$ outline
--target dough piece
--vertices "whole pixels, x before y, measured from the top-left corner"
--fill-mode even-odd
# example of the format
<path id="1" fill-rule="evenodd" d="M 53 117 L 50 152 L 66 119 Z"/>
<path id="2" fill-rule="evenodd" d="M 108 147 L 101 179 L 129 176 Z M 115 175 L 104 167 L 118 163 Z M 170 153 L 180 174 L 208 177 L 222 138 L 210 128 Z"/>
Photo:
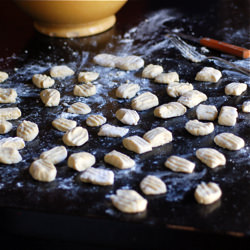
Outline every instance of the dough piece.
<path id="1" fill-rule="evenodd" d="M 148 78 L 152 79 L 156 77 L 163 72 L 163 67 L 159 65 L 156 65 L 150 64 L 148 65 L 143 69 L 142 73 L 142 77 L 144 78 Z"/>
<path id="2" fill-rule="evenodd" d="M 91 168 L 87 168 L 80 176 L 80 179 L 82 182 L 96 184 L 94 185 L 99 185 L 104 186 L 113 185 L 114 181 L 114 175 L 113 171 L 109 170 L 93 168 L 94 167 L 89 167 Z"/>
<path id="3" fill-rule="evenodd" d="M 179 80 L 179 74 L 178 76 L 177 72 L 172 72 L 168 73 L 162 73 L 157 76 L 154 81 L 157 83 L 168 84 L 175 82 L 178 82 Z"/>
<path id="4" fill-rule="evenodd" d="M 113 205 L 119 210 L 122 212 L 127 213 L 136 213 L 145 211 L 147 207 L 147 200 L 145 199 L 139 194 L 136 191 L 132 190 L 126 190 L 118 189 L 115 195 L 113 195 L 110 197 Z"/>
<path id="5" fill-rule="evenodd" d="M 229 106 L 223 106 L 220 111 L 218 118 L 218 124 L 225 126 L 234 126 L 236 123 L 238 115 L 237 109 L 233 107 Z"/>
<path id="6" fill-rule="evenodd" d="M 33 161 L 29 168 L 29 172 L 34 179 L 38 181 L 45 182 L 52 182 L 50 181 L 56 180 L 55 179 L 57 172 L 56 168 L 51 161 L 47 161 L 43 159 L 40 159 Z"/>
<path id="7" fill-rule="evenodd" d="M 67 164 L 68 164 L 68 167 L 72 168 L 80 172 L 85 170 L 88 168 L 92 167 L 95 163 L 96 161 L 95 156 L 87 152 L 77 152 L 79 153 L 74 153 L 69 156 Z"/>
<path id="8" fill-rule="evenodd" d="M 207 100 L 207 96 L 203 93 L 197 90 L 192 90 L 183 94 L 177 101 L 190 108 L 191 108 L 197 105 L 202 102 Z"/>
<path id="9" fill-rule="evenodd" d="M 144 139 L 138 136 L 134 135 L 135 136 L 131 136 L 124 139 L 123 140 L 122 142 L 124 147 L 129 150 L 134 152 L 140 154 L 151 151 L 152 149 L 152 148 L 151 144 Z"/>
<path id="10" fill-rule="evenodd" d="M 9 76 L 8 75 L 6 72 L 0 71 L 0 83 L 1 83 L 8 79 Z"/>
<path id="11" fill-rule="evenodd" d="M 59 66 L 53 66 L 50 70 L 50 76 L 56 78 L 66 78 L 66 77 L 74 75 L 75 72 L 72 69 L 65 65 L 61 65 Z"/>
<path id="12" fill-rule="evenodd" d="M 226 148 L 226 149 L 236 151 L 234 150 L 239 150 L 245 146 L 245 143 L 243 139 L 231 133 L 220 133 L 214 137 L 214 141 L 219 147 Z"/>
<path id="13" fill-rule="evenodd" d="M 25 147 L 25 143 L 23 139 L 19 137 L 6 137 L 8 138 L 4 138 L 0 140 L 0 148 L 5 147 L 9 148 L 13 148 L 17 150 L 23 149 Z"/>
<path id="14" fill-rule="evenodd" d="M 180 103 L 176 102 L 169 102 L 171 103 L 163 104 L 159 106 L 154 109 L 154 116 L 165 119 L 170 118 L 177 117 L 185 114 L 187 110 L 187 108 Z"/>
<path id="15" fill-rule="evenodd" d="M 212 168 L 214 168 L 221 165 L 225 165 L 226 163 L 226 159 L 224 155 L 218 151 L 212 148 L 201 148 L 197 150 L 196 151 L 196 157 L 209 167 Z"/>
<path id="16" fill-rule="evenodd" d="M 74 129 L 69 130 L 64 134 L 62 139 L 63 139 L 64 144 L 66 144 L 68 146 L 81 146 L 86 143 L 89 139 L 89 137 L 87 129 L 77 126 L 79 127 L 72 128 Z"/>
<path id="17" fill-rule="evenodd" d="M 17 128 L 17 136 L 23 138 L 24 141 L 30 141 L 34 140 L 37 136 L 39 132 L 39 128 L 38 128 L 37 124 L 29 121 L 24 120 L 22 123 L 21 122 Z"/>
<path id="18" fill-rule="evenodd" d="M 240 96 L 243 92 L 247 90 L 247 84 L 243 83 L 233 82 L 234 83 L 227 84 L 225 88 L 225 94 L 227 95 Z"/>
<path id="19" fill-rule="evenodd" d="M 218 82 L 218 81 L 222 76 L 221 72 L 218 70 L 214 68 L 210 67 L 204 67 L 202 70 L 197 73 L 195 79 L 196 81 L 213 82 Z"/>
<path id="20" fill-rule="evenodd" d="M 12 124 L 4 119 L 0 119 L 0 134 L 5 134 L 9 132 L 10 132 L 13 126 Z"/>
<path id="21" fill-rule="evenodd" d="M 150 92 L 146 92 L 142 94 L 141 94 L 133 99 L 131 103 L 132 109 L 134 109 L 138 111 L 141 111 L 149 109 L 158 105 L 159 104 L 158 97 Z"/>
<path id="22" fill-rule="evenodd" d="M 218 184 L 211 182 L 207 183 L 203 182 L 197 186 L 195 190 L 194 196 L 197 202 L 201 204 L 205 204 L 205 205 L 213 203 L 219 199 L 221 197 L 222 193 L 222 192 Z"/>
<path id="23" fill-rule="evenodd" d="M 167 192 L 166 184 L 159 178 L 155 176 L 151 175 L 147 175 L 140 183 L 140 187 L 143 193 L 147 195 L 157 195 L 162 194 Z"/>
<path id="24" fill-rule="evenodd" d="M 16 90 L 11 88 L 0 88 L 0 103 L 14 103 L 16 102 L 17 94 Z"/>
<path id="25" fill-rule="evenodd" d="M 117 111 L 116 112 L 115 114 L 117 119 L 123 123 L 123 124 L 132 125 L 137 125 L 140 118 L 138 114 L 135 110 L 125 109 L 126 108 L 122 108 Z"/>
<path id="26" fill-rule="evenodd" d="M 86 83 L 81 85 L 76 85 L 74 88 L 73 93 L 75 96 L 86 97 L 92 96 L 96 94 L 96 86 L 90 83 Z"/>
<path id="27" fill-rule="evenodd" d="M 124 98 L 129 99 L 135 96 L 138 91 L 140 90 L 140 86 L 137 84 L 133 84 L 125 83 L 127 84 L 123 84 L 119 86 L 116 90 L 116 97 L 120 98 Z"/>
<path id="28" fill-rule="evenodd" d="M 170 156 L 164 164 L 165 166 L 175 172 L 192 173 L 195 167 L 195 164 L 192 162 L 188 160 L 178 156 Z"/>
<path id="29" fill-rule="evenodd" d="M 116 67 L 116 62 L 121 58 L 110 54 L 102 53 L 104 54 L 99 54 L 94 57 L 93 60 L 95 63 L 101 66 L 106 67 Z"/>
<path id="30" fill-rule="evenodd" d="M 208 122 L 208 123 L 201 122 L 196 119 L 195 120 L 191 120 L 186 123 L 185 125 L 185 129 L 191 134 L 195 136 L 204 136 L 209 134 L 213 132 L 214 130 L 214 126 L 212 122 Z"/>
<path id="31" fill-rule="evenodd" d="M 242 111 L 246 113 L 250 113 L 250 101 L 245 101 L 242 106 Z"/>
<path id="32" fill-rule="evenodd" d="M 21 161 L 22 161 L 22 156 L 20 154 L 17 149 L 13 148 L 4 147 L 0 147 L 0 163 L 7 164 L 15 164 Z"/>
<path id="33" fill-rule="evenodd" d="M 78 76 L 78 82 L 85 82 L 85 83 L 94 81 L 99 77 L 99 73 L 95 72 L 80 72 Z"/>
<path id="34" fill-rule="evenodd" d="M 169 96 L 174 97 L 178 97 L 191 90 L 193 90 L 193 85 L 189 83 L 171 83 L 166 87 L 166 91 Z"/>
<path id="35" fill-rule="evenodd" d="M 42 101 L 45 105 L 47 107 L 49 107 L 58 106 L 60 101 L 60 92 L 58 90 L 54 89 L 46 89 L 42 91 L 41 90 L 40 97 Z"/>
<path id="36" fill-rule="evenodd" d="M 201 104 L 197 107 L 196 111 L 196 115 L 199 121 L 200 120 L 204 120 L 213 121 L 217 118 L 218 112 L 218 111 L 216 107 L 217 106 L 211 105 L 207 105 Z"/>
<path id="37" fill-rule="evenodd" d="M 129 131 L 129 129 L 127 128 L 115 126 L 109 124 L 105 124 L 104 126 L 103 124 L 98 133 L 98 136 L 117 137 L 122 137 L 126 135 Z"/>
<path id="38" fill-rule="evenodd" d="M 76 121 L 64 118 L 58 118 L 52 121 L 52 123 L 53 127 L 60 131 L 65 132 L 74 128 L 77 126 L 77 122 Z"/>
<path id="39" fill-rule="evenodd" d="M 168 130 L 163 127 L 157 127 L 153 129 L 152 129 L 144 134 L 143 137 L 146 141 L 150 143 L 151 147 L 156 147 L 161 146 L 170 142 L 173 140 L 172 133 Z"/>
<path id="40" fill-rule="evenodd" d="M 21 110 L 17 107 L 13 107 L 15 108 L 0 108 L 0 119 L 10 120 L 14 120 L 19 118 L 20 116 L 21 118 Z"/>
<path id="41" fill-rule="evenodd" d="M 133 55 L 130 56 L 122 57 L 120 57 L 116 62 L 115 66 L 120 69 L 129 71 L 133 70 L 137 70 L 143 67 L 144 65 L 144 61 L 141 57 Z"/>
<path id="42" fill-rule="evenodd" d="M 75 102 L 77 103 L 73 103 L 67 110 L 67 112 L 75 114 L 80 114 L 84 115 L 89 113 L 91 112 L 91 108 L 86 104 L 81 102 Z"/>
<path id="43" fill-rule="evenodd" d="M 48 88 L 53 86 L 55 82 L 55 80 L 48 76 L 43 74 L 35 74 L 34 76 L 33 74 L 32 81 L 33 83 L 36 87 L 41 88 Z"/>
<path id="44" fill-rule="evenodd" d="M 91 127 L 95 127 L 100 126 L 106 123 L 107 119 L 103 116 L 99 115 L 91 115 L 87 118 L 86 123 L 87 125 Z"/>
<path id="45" fill-rule="evenodd" d="M 111 165 L 120 169 L 126 169 L 131 168 L 135 165 L 135 161 L 128 156 L 122 153 L 115 150 L 112 151 L 105 155 L 104 160 L 107 163 Z"/>
<path id="46" fill-rule="evenodd" d="M 40 158 L 45 160 L 48 161 L 52 162 L 53 164 L 57 164 L 63 161 L 67 158 L 67 151 L 65 147 L 63 146 L 56 146 L 51 149 L 44 152 L 40 155 Z"/>

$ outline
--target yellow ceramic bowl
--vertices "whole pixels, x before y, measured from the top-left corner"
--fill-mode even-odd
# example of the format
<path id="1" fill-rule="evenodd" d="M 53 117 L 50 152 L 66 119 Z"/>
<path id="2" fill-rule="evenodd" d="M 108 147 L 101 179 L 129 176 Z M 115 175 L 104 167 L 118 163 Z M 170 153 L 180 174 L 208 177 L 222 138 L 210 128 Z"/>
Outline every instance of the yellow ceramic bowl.
<path id="1" fill-rule="evenodd" d="M 68 0 L 64 1 L 58 0 L 17 0 L 16 3 L 28 14 L 33 18 L 35 28 L 40 32 L 49 36 L 62 37 L 77 37 L 88 36 L 100 33 L 112 27 L 116 21 L 115 15 L 119 10 L 128 0 L 94 0 L 90 1 L 82 0 Z"/>

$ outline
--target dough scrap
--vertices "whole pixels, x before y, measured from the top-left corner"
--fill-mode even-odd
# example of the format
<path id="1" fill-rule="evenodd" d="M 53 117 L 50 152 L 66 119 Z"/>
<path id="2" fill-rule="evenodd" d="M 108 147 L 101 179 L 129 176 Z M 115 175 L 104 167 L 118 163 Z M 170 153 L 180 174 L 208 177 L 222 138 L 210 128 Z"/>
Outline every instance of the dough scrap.
<path id="1" fill-rule="evenodd" d="M 95 127 L 100 126 L 106 123 L 107 119 L 104 116 L 100 115 L 90 115 L 86 120 L 86 124 L 91 127 Z"/>
<path id="2" fill-rule="evenodd" d="M 143 193 L 147 195 L 157 195 L 162 194 L 167 192 L 166 184 L 159 178 L 155 176 L 151 175 L 147 175 L 140 183 L 140 187 Z"/>
<path id="3" fill-rule="evenodd" d="M 67 110 L 67 112 L 75 114 L 80 114 L 84 115 L 89 113 L 91 112 L 91 108 L 86 104 L 81 102 L 78 102 L 74 103 L 71 105 L 70 106 Z"/>
<path id="4" fill-rule="evenodd" d="M 226 149 L 236 151 L 234 150 L 239 150 L 245 146 L 245 143 L 243 139 L 242 138 L 231 133 L 228 133 L 224 132 L 226 133 L 221 133 L 215 136 L 214 139 L 215 144 L 218 145 L 218 146 Z"/>
<path id="5" fill-rule="evenodd" d="M 72 129 L 77 126 L 77 122 L 76 121 L 64 118 L 58 118 L 52 121 L 52 126 L 58 130 L 63 132 L 67 132 L 67 131 Z"/>
<path id="6" fill-rule="evenodd" d="M 212 148 L 201 148 L 197 150 L 196 151 L 196 157 L 209 167 L 212 168 L 213 168 L 217 167 L 221 165 L 225 165 L 226 163 L 226 159 L 224 155 L 218 151 Z"/>
<path id="7" fill-rule="evenodd" d="M 54 89 L 46 89 L 42 91 L 41 90 L 40 97 L 42 101 L 45 105 L 47 107 L 51 107 L 58 106 L 60 101 L 60 92 L 58 90 Z"/>
<path id="8" fill-rule="evenodd" d="M 231 83 L 226 85 L 225 90 L 225 94 L 227 95 L 240 96 L 243 92 L 247 90 L 247 84 L 243 83 L 233 82 Z"/>
<path id="9" fill-rule="evenodd" d="M 75 96 L 86 97 L 92 96 L 96 94 L 96 86 L 90 83 L 84 83 L 86 84 L 76 85 L 74 88 L 73 93 Z"/>
<path id="10" fill-rule="evenodd" d="M 222 76 L 221 72 L 218 70 L 214 68 L 210 67 L 204 67 L 203 69 L 196 74 L 195 80 L 198 81 L 210 82 L 214 82 L 214 83 L 219 81 L 219 80 Z"/>
<path id="11" fill-rule="evenodd" d="M 122 137 L 126 135 L 129 131 L 129 129 L 127 128 L 115 126 L 109 124 L 106 124 L 102 125 L 98 133 L 98 136 L 116 137 Z"/>
<path id="12" fill-rule="evenodd" d="M 250 113 L 250 101 L 244 101 L 243 105 L 242 106 L 242 111 L 246 113 Z"/>
<path id="13" fill-rule="evenodd" d="M 86 143 L 89 139 L 88 130 L 82 127 L 79 126 L 74 128 L 70 130 L 69 130 L 63 135 L 62 139 L 65 145 L 66 144 L 68 146 L 81 146 Z"/>
<path id="14" fill-rule="evenodd" d="M 151 151 L 152 149 L 152 148 L 151 144 L 144 139 L 138 136 L 134 135 L 135 136 L 131 136 L 124 139 L 123 140 L 122 142 L 124 147 L 129 150 L 134 152 L 140 154 Z"/>
<path id="15" fill-rule="evenodd" d="M 207 100 L 207 96 L 203 93 L 197 90 L 193 90 L 186 92 L 176 101 L 181 103 L 189 108 L 191 108 L 197 105 L 202 102 Z"/>
<path id="16" fill-rule="evenodd" d="M 0 103 L 14 103 L 16 102 L 17 94 L 16 90 L 11 88 L 0 88 Z"/>
<path id="17" fill-rule="evenodd" d="M 22 161 L 22 157 L 17 149 L 13 148 L 5 147 L 0 147 L 0 163 L 7 164 L 15 164 L 21 161 Z"/>
<path id="18" fill-rule="evenodd" d="M 166 87 L 166 91 L 169 96 L 174 97 L 178 97 L 191 90 L 193 90 L 193 85 L 189 83 L 179 83 L 173 82 L 175 83 L 171 83 Z"/>
<path id="19" fill-rule="evenodd" d="M 97 72 L 92 72 L 88 71 L 86 72 L 80 72 L 78 75 L 78 82 L 84 82 L 86 83 L 94 81 L 99 77 L 99 73 Z"/>
<path id="20" fill-rule="evenodd" d="M 1 83 L 8 79 L 9 76 L 8 73 L 1 71 L 0 72 L 0 83 Z"/>
<path id="21" fill-rule="evenodd" d="M 139 194 L 136 191 L 132 190 L 126 190 L 118 189 L 116 192 L 116 194 L 111 196 L 110 198 L 112 202 L 112 203 L 116 208 L 122 212 L 127 213 L 136 213 L 145 211 L 147 207 L 147 200 L 145 199 Z"/>
<path id="22" fill-rule="evenodd" d="M 9 122 L 4 119 L 0 119 L 0 134 L 5 134 L 9 132 L 10 132 L 13 127 L 12 123 Z"/>
<path id="23" fill-rule="evenodd" d="M 77 152 L 79 153 L 74 153 L 69 156 L 67 164 L 68 164 L 68 167 L 72 168 L 80 172 L 85 170 L 88 168 L 92 167 L 95 163 L 96 161 L 95 156 L 87 152 Z"/>
<path id="24" fill-rule="evenodd" d="M 195 120 L 191 120 L 186 123 L 185 125 L 185 129 L 191 134 L 195 136 L 204 136 L 209 134 L 213 132 L 214 130 L 214 126 L 212 122 L 206 122 L 208 123 L 198 121 L 196 118 Z"/>
<path id="25" fill-rule="evenodd" d="M 32 77 L 32 81 L 35 86 L 39 88 L 47 88 L 51 87 L 55 84 L 55 80 L 48 76 L 44 74 L 34 74 Z"/>
<path id="26" fill-rule="evenodd" d="M 168 84 L 170 84 L 174 82 L 179 82 L 179 74 L 178 76 L 177 72 L 170 72 L 168 73 L 162 73 L 156 76 L 157 77 L 153 80 L 157 83 Z"/>
<path id="27" fill-rule="evenodd" d="M 45 160 L 48 161 L 52 162 L 53 164 L 57 164 L 63 161 L 67 158 L 67 151 L 65 147 L 63 146 L 56 146 L 51 149 L 44 152 L 40 155 L 40 158 Z"/>
<path id="28" fill-rule="evenodd" d="M 59 66 L 53 66 L 50 70 L 50 76 L 56 78 L 66 78 L 66 77 L 74 75 L 75 72 L 72 69 L 65 65 L 61 65 Z"/>
<path id="29" fill-rule="evenodd" d="M 181 103 L 175 102 L 169 102 L 171 103 L 163 104 L 159 106 L 154 109 L 154 116 L 164 119 L 166 119 L 181 116 L 185 114 L 187 110 L 187 108 L 183 105 Z"/>
<path id="30" fill-rule="evenodd" d="M 143 67 L 144 65 L 144 61 L 141 57 L 133 55 L 129 55 L 131 56 L 122 57 L 118 58 L 120 59 L 116 61 L 115 66 L 120 69 L 123 70 L 131 71 L 132 70 L 137 70 Z"/>
<path id="31" fill-rule="evenodd" d="M 23 122 L 18 125 L 17 130 L 17 136 L 22 138 L 25 141 L 30 141 L 34 140 L 37 136 L 39 132 L 39 129 L 36 123 L 25 120 Z"/>
<path id="32" fill-rule="evenodd" d="M 4 147 L 11 148 L 18 150 L 23 149 L 25 146 L 25 142 L 22 138 L 18 137 L 6 137 L 8 138 L 4 138 L 0 140 L 0 148 Z"/>
<path id="33" fill-rule="evenodd" d="M 135 165 L 135 161 L 128 156 L 122 153 L 115 150 L 113 150 L 104 156 L 104 161 L 109 164 L 120 169 L 126 169 L 131 168 Z"/>
<path id="34" fill-rule="evenodd" d="M 194 193 L 194 196 L 197 202 L 201 204 L 206 204 L 204 205 L 210 204 L 216 201 L 221 197 L 222 193 L 221 189 L 220 189 L 219 185 L 213 182 L 210 182 L 208 183 L 203 182 L 197 186 Z"/>
<path id="35" fill-rule="evenodd" d="M 220 111 L 218 118 L 218 124 L 225 126 L 234 126 L 236 124 L 238 115 L 237 109 L 233 107 L 229 106 L 223 106 Z"/>
<path id="36" fill-rule="evenodd" d="M 117 110 L 115 114 L 116 118 L 124 124 L 131 125 L 137 125 L 139 120 L 140 120 L 140 116 L 138 114 L 135 110 L 125 109 L 126 108 L 122 108 L 118 110 Z"/>
<path id="37" fill-rule="evenodd" d="M 104 186 L 113 185 L 114 181 L 114 175 L 113 171 L 109 170 L 93 168 L 94 167 L 89 167 L 91 168 L 87 168 L 82 174 L 81 172 L 80 179 L 81 181 L 87 183 Z"/>
<path id="38" fill-rule="evenodd" d="M 213 121 L 217 118 L 218 112 L 217 108 L 215 107 L 217 106 L 211 105 L 200 104 L 197 108 L 196 111 L 196 115 L 199 121 L 200 120 L 204 120 Z"/>
<path id="39" fill-rule="evenodd" d="M 140 90 L 140 86 L 137 84 L 132 84 L 127 83 L 120 85 L 116 90 L 116 97 L 120 98 L 124 98 L 129 99 L 135 96 L 138 91 Z"/>
<path id="40" fill-rule="evenodd" d="M 172 155 L 174 156 L 170 156 L 165 162 L 164 165 L 168 168 L 175 172 L 192 173 L 195 167 L 195 163 L 192 162 L 188 160 L 178 156 Z"/>
<path id="41" fill-rule="evenodd" d="M 156 77 L 163 72 L 163 67 L 159 65 L 156 65 L 150 64 L 148 65 L 144 68 L 142 72 L 142 76 L 143 78 L 147 78 L 152 79 Z"/>
<path id="42" fill-rule="evenodd" d="M 145 93 L 141 94 L 133 99 L 131 103 L 132 110 L 133 109 L 134 109 L 138 111 L 141 111 L 149 109 L 158 105 L 159 105 L 159 102 L 158 97 L 150 92 L 143 92 Z"/>
<path id="43" fill-rule="evenodd" d="M 13 107 L 15 108 L 0 108 L 0 119 L 10 120 L 14 120 L 19 118 L 20 116 L 21 118 L 21 110 L 17 107 Z"/>

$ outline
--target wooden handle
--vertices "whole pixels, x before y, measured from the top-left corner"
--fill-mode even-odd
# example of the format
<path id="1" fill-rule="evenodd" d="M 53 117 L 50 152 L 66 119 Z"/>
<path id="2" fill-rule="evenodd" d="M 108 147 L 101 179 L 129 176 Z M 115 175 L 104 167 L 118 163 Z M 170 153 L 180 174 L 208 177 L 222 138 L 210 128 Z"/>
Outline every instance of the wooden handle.
<path id="1" fill-rule="evenodd" d="M 227 53 L 233 55 L 243 58 L 249 58 L 250 56 L 250 50 L 240 47 L 230 44 L 216 40 L 208 38 L 204 38 L 200 39 L 200 44 L 204 45 L 205 46 L 214 49 Z"/>

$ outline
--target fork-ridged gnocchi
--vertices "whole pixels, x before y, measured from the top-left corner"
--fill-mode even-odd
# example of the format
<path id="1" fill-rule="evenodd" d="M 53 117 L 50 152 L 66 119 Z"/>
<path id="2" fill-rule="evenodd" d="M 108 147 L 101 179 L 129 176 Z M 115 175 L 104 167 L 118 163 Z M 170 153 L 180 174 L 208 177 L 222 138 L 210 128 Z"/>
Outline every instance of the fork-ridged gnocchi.
<path id="1" fill-rule="evenodd" d="M 32 81 L 35 86 L 39 88 L 47 88 L 51 87 L 55 84 L 55 80 L 48 76 L 44 74 L 34 74 L 32 77 Z"/>
<path id="2" fill-rule="evenodd" d="M 10 132 L 13 127 L 12 123 L 9 122 L 4 119 L 0 119 L 0 134 L 5 134 L 9 132 Z"/>
<path id="3" fill-rule="evenodd" d="M 239 150 L 245 146 L 245 142 L 242 138 L 231 133 L 228 133 L 224 132 L 219 134 L 214 137 L 214 141 L 218 146 L 226 149 L 236 151 L 234 150 Z"/>
<path id="4" fill-rule="evenodd" d="M 98 136 L 116 137 L 122 137 L 126 135 L 129 131 L 129 129 L 127 128 L 115 126 L 109 124 L 106 124 L 102 125 L 98 133 Z"/>
<path id="5" fill-rule="evenodd" d="M 233 82 L 231 83 L 226 85 L 225 90 L 225 94 L 227 95 L 240 96 L 243 92 L 247 90 L 247 84 L 243 83 Z"/>
<path id="6" fill-rule="evenodd" d="M 191 120 L 186 123 L 185 125 L 185 129 L 191 134 L 195 136 L 202 136 L 207 135 L 213 132 L 214 130 L 214 126 L 212 122 L 206 122 L 208 123 L 202 122 L 201 122 L 195 119 L 196 120 Z"/>
<path id="7" fill-rule="evenodd" d="M 140 118 L 139 114 L 134 110 L 127 109 L 123 108 L 122 108 L 118 110 L 117 110 L 115 114 L 116 118 L 124 124 L 131 125 L 137 125 Z"/>
<path id="8" fill-rule="evenodd" d="M 99 73 L 97 72 L 91 72 L 87 71 L 89 72 L 80 72 L 78 75 L 78 82 L 85 82 L 85 83 L 94 81 L 99 77 Z"/>
<path id="9" fill-rule="evenodd" d="M 81 102 L 76 102 L 72 104 L 72 106 L 71 104 L 67 110 L 67 112 L 75 114 L 80 114 L 84 115 L 89 113 L 91 112 L 91 108 L 86 104 Z"/>
<path id="10" fill-rule="evenodd" d="M 244 101 L 242 105 L 242 111 L 246 113 L 250 113 L 250 101 Z"/>
<path id="11" fill-rule="evenodd" d="M 17 94 L 16 90 L 11 88 L 0 88 L 0 103 L 14 103 L 16 102 Z"/>
<path id="12" fill-rule="evenodd" d="M 155 176 L 151 175 L 147 175 L 140 183 L 140 188 L 144 194 L 149 195 L 157 195 L 162 194 L 167 192 L 166 184 L 159 178 Z"/>
<path id="13" fill-rule="evenodd" d="M 129 99 L 135 96 L 138 91 L 140 90 L 140 86 L 138 84 L 126 83 L 121 85 L 116 89 L 116 97 L 120 98 L 124 98 Z"/>
<path id="14" fill-rule="evenodd" d="M 181 103 L 189 108 L 191 108 L 197 105 L 202 102 L 207 100 L 207 96 L 203 93 L 197 90 L 193 90 L 186 92 L 176 101 Z"/>
<path id="15" fill-rule="evenodd" d="M 179 80 L 179 74 L 178 76 L 177 72 L 170 72 L 168 73 L 162 73 L 156 76 L 156 79 L 155 77 L 154 82 L 159 83 L 165 84 L 169 84 L 174 82 L 178 82 Z"/>
<path id="16" fill-rule="evenodd" d="M 77 126 L 77 122 L 73 120 L 68 119 L 61 117 L 62 118 L 58 118 L 52 121 L 52 126 L 58 130 L 64 132 L 65 132 L 72 129 Z"/>
<path id="17" fill-rule="evenodd" d="M 8 138 L 4 138 L 0 140 L 0 148 L 4 147 L 13 148 L 19 150 L 24 148 L 25 146 L 25 142 L 22 138 L 18 137 L 6 137 Z"/>
<path id="18" fill-rule="evenodd" d="M 1 83 L 8 79 L 9 76 L 8 73 L 1 71 L 0 72 L 0 83 Z"/>
<path id="19" fill-rule="evenodd" d="M 58 66 L 53 66 L 50 70 L 50 76 L 54 78 L 61 78 L 63 79 L 69 76 L 75 75 L 73 74 L 75 73 L 72 69 L 65 65 L 60 65 Z"/>
<path id="20" fill-rule="evenodd" d="M 17 136 L 22 138 L 25 141 L 31 141 L 35 139 L 39 133 L 39 129 L 36 123 L 24 120 L 23 122 L 18 125 L 17 130 Z"/>
<path id="21" fill-rule="evenodd" d="M 131 105 L 132 109 L 134 109 L 138 111 L 141 111 L 149 109 L 154 107 L 158 105 L 159 103 L 158 97 L 150 92 L 145 92 L 136 97 L 132 100 Z"/>
<path id="22" fill-rule="evenodd" d="M 172 83 L 168 83 L 170 84 L 166 87 L 166 91 L 169 96 L 174 97 L 178 97 L 191 90 L 193 90 L 193 85 L 189 83 L 180 83 L 174 82 Z"/>
<path id="23" fill-rule="evenodd" d="M 129 55 L 131 56 L 120 57 L 115 63 L 115 66 L 120 69 L 129 71 L 133 70 L 137 70 L 143 67 L 144 65 L 144 61 L 141 57 L 133 55 Z"/>
<path id="24" fill-rule="evenodd" d="M 188 160 L 178 156 L 172 155 L 174 156 L 171 156 L 165 161 L 164 166 L 168 168 L 175 172 L 192 173 L 195 167 L 195 164 L 192 162 Z"/>
<path id="25" fill-rule="evenodd" d="M 67 164 L 69 165 L 67 166 L 78 171 L 82 171 L 86 170 L 86 169 L 91 167 L 95 164 L 96 160 L 95 156 L 87 152 L 77 152 L 79 153 L 74 153 L 69 156 Z"/>
<path id="26" fill-rule="evenodd" d="M 9 147 L 0 147 L 0 163 L 7 164 L 15 164 L 20 162 L 21 160 L 22 162 L 22 157 L 17 149 Z"/>
<path id="27" fill-rule="evenodd" d="M 74 129 L 69 130 L 64 134 L 62 139 L 63 139 L 64 144 L 66 144 L 68 146 L 81 146 L 87 142 L 89 138 L 88 132 L 87 129 L 77 126 L 79 127 L 72 128 Z"/>
<path id="28" fill-rule="evenodd" d="M 181 103 L 175 102 L 171 102 L 169 103 L 163 104 L 159 106 L 154 109 L 154 116 L 164 119 L 166 119 L 180 116 L 185 114 L 187 110 L 187 108 L 183 105 Z"/>
<path id="29" fill-rule="evenodd" d="M 147 78 L 152 79 L 156 77 L 163 72 L 163 67 L 159 65 L 156 65 L 150 64 L 148 65 L 144 68 L 142 72 L 142 76 L 143 78 Z"/>
<path id="30" fill-rule="evenodd" d="M 63 146 L 56 146 L 49 150 L 43 152 L 40 156 L 40 158 L 45 160 L 48 161 L 52 162 L 53 164 L 57 164 L 63 161 L 67 158 L 67 151 L 65 147 Z"/>
<path id="31" fill-rule="evenodd" d="M 75 88 L 74 86 L 73 93 L 75 96 L 86 97 L 92 96 L 96 94 L 96 86 L 90 83 L 84 83 L 86 84 L 76 85 Z"/>
<path id="32" fill-rule="evenodd" d="M 106 117 L 105 117 L 101 115 L 90 115 L 86 120 L 86 124 L 91 127 L 95 127 L 103 125 L 107 121 Z"/>
<path id="33" fill-rule="evenodd" d="M 124 139 L 123 140 L 122 142 L 124 147 L 129 150 L 139 154 L 141 154 L 152 150 L 152 148 L 151 144 L 144 139 L 140 137 L 135 135 L 136 136 L 131 136 Z"/>
<path id="34" fill-rule="evenodd" d="M 17 107 L 11 107 L 9 108 L 0 108 L 0 119 L 10 120 L 14 120 L 20 118 L 22 114 L 21 110 Z"/>
<path id="35" fill-rule="evenodd" d="M 218 82 L 219 80 L 222 76 L 222 75 L 220 71 L 214 68 L 210 67 L 203 67 L 205 68 L 201 68 L 203 69 L 197 73 L 195 79 L 196 81 L 213 82 Z"/>
<path id="36" fill-rule="evenodd" d="M 42 91 L 41 90 L 40 97 L 42 101 L 45 105 L 47 107 L 49 107 L 58 106 L 60 101 L 60 92 L 58 90 L 54 89 L 46 89 Z"/>
<path id="37" fill-rule="evenodd" d="M 211 105 L 207 105 L 201 104 L 197 107 L 196 111 L 196 115 L 199 121 L 200 120 L 206 120 L 213 121 L 217 118 L 218 112 L 217 108 L 215 107 L 217 106 Z"/>
<path id="38" fill-rule="evenodd" d="M 233 107 L 229 106 L 223 106 L 220 111 L 218 118 L 218 124 L 225 126 L 234 126 L 236 124 L 238 115 L 237 109 Z"/>

